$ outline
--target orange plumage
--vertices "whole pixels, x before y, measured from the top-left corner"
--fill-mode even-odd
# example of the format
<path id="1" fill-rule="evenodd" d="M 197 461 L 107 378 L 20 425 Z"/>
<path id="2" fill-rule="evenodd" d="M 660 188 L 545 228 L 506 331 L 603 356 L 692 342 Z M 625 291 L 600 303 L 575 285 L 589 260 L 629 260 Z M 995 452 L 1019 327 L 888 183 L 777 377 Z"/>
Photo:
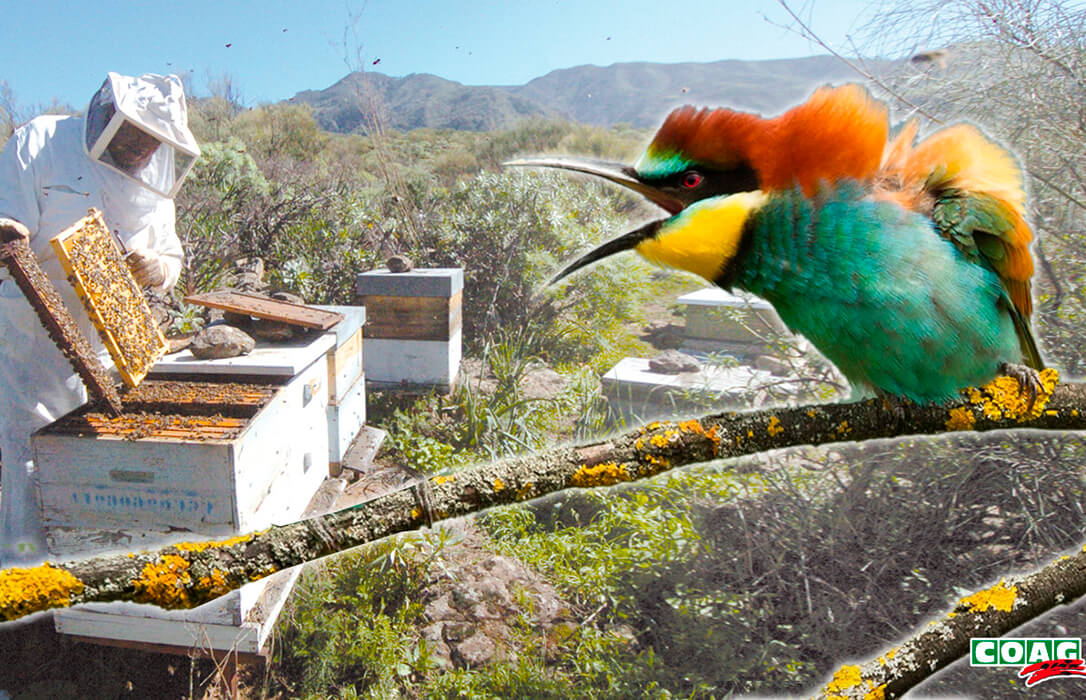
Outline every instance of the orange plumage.
<path id="1" fill-rule="evenodd" d="M 688 106 L 677 109 L 668 116 L 648 148 L 648 154 L 661 160 L 676 153 L 691 161 L 726 170 L 740 164 L 750 165 L 758 175 L 762 190 L 783 189 L 799 185 L 807 195 L 813 195 L 821 183 L 851 178 L 863 181 L 871 180 L 879 169 L 888 133 L 886 108 L 858 85 L 818 89 L 808 101 L 776 117 L 767 119 L 753 114 L 726 109 L 698 109 Z"/>

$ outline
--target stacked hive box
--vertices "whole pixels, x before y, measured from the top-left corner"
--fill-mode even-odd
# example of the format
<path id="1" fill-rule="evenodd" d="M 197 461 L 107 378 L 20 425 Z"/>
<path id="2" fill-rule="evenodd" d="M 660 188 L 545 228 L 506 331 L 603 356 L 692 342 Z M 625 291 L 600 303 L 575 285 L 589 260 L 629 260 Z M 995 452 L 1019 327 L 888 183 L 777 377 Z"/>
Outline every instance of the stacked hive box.
<path id="1" fill-rule="evenodd" d="M 333 474 L 338 474 L 348 448 L 365 421 L 366 405 L 363 329 L 366 319 L 366 309 L 360 306 L 322 306 L 317 307 L 342 314 L 345 319 L 332 329 L 336 336 L 336 345 L 328 351 L 328 427 L 329 459 Z"/>
<path id="2" fill-rule="evenodd" d="M 750 295 L 739 296 L 718 288 L 708 288 L 678 297 L 677 302 L 681 305 L 686 319 L 683 346 L 689 350 L 709 352 L 722 352 L 741 357 L 754 357 L 765 353 L 776 337 L 790 334 L 768 302 Z"/>
<path id="3" fill-rule="evenodd" d="M 350 414 L 358 421 L 359 430 L 365 410 L 343 413 L 331 403 L 331 392 L 343 387 L 358 392 L 353 370 L 336 366 L 337 350 L 343 350 L 336 333 L 311 334 L 293 345 L 259 346 L 250 355 L 222 360 L 196 360 L 186 351 L 159 361 L 152 372 L 145 393 L 159 381 L 183 389 L 198 384 L 214 388 L 217 381 L 236 386 L 243 380 L 253 391 L 224 391 L 229 400 L 193 415 L 148 420 L 143 410 L 116 419 L 90 415 L 86 407 L 37 432 L 33 439 L 41 481 L 42 508 L 51 554 L 61 560 L 105 551 L 130 551 L 166 543 L 230 535 L 300 519 L 327 475 L 331 454 L 329 417 L 334 413 L 345 432 Z M 147 605 L 86 606 L 56 613 L 57 630 L 76 637 L 117 643 L 164 645 L 174 649 L 209 647 L 243 654 L 261 654 L 297 568 L 246 587 L 193 611 L 166 612 Z M 162 396 L 160 403 L 180 407 L 184 397 Z M 338 354 L 347 365 L 352 352 Z M 336 395 L 343 404 L 351 393 Z M 355 335 L 362 324 L 356 315 Z"/>
<path id="4" fill-rule="evenodd" d="M 395 273 L 382 269 L 359 274 L 356 281 L 356 301 L 366 307 L 366 316 L 364 353 L 367 381 L 374 385 L 388 387 L 435 387 L 447 391 L 456 383 L 461 357 L 461 316 L 463 281 L 463 271 L 458 268 L 437 268 Z"/>

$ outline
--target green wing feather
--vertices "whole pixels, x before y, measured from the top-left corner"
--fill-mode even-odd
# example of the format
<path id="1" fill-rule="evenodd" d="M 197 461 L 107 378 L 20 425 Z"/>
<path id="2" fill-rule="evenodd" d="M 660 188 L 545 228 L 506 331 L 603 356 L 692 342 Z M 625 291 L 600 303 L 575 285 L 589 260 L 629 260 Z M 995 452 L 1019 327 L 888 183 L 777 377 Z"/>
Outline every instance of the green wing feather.
<path id="1" fill-rule="evenodd" d="M 1013 245 L 1021 223 L 1020 218 L 1003 200 L 986 194 L 947 189 L 937 195 L 932 215 L 932 219 L 939 233 L 952 242 L 965 257 L 973 263 L 987 266 L 997 274 L 1003 286 L 1005 302 L 1012 319 L 1027 365 L 1039 370 L 1044 368 L 1031 328 L 1028 316 L 1031 310 L 1029 275 L 1023 281 L 1021 271 L 1027 262 L 1032 274 L 1032 261 L 1021 260 L 1022 252 Z"/>

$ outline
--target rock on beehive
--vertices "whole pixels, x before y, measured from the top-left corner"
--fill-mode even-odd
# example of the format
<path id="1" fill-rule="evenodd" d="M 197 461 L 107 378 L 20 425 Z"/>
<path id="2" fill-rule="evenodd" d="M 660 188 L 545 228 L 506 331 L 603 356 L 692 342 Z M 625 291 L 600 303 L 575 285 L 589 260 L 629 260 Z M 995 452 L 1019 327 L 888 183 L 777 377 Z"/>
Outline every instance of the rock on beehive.
<path id="1" fill-rule="evenodd" d="M 196 359 L 222 359 L 247 354 L 255 348 L 255 341 L 251 336 L 236 327 L 222 324 L 207 327 L 198 333 L 189 348 Z"/>
<path id="2" fill-rule="evenodd" d="M 52 240 L 51 244 L 109 352 L 124 382 L 131 387 L 136 387 L 157 360 L 165 353 L 167 346 L 140 287 L 131 274 L 109 232 L 99 211 L 92 208 L 88 215 Z"/>

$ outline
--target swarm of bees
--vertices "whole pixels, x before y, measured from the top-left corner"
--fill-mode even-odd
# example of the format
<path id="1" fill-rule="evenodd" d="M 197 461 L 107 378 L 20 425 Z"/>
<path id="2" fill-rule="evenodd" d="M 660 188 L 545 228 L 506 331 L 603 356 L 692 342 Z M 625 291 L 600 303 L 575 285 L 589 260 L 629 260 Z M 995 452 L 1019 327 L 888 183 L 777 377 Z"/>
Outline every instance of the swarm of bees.
<path id="1" fill-rule="evenodd" d="M 127 411 L 132 405 L 150 405 L 159 404 L 171 406 L 180 411 L 190 406 L 253 407 L 259 408 L 273 397 L 278 387 L 274 385 L 225 382 L 197 381 L 177 381 L 149 380 L 127 392 L 121 400 Z"/>
<path id="2" fill-rule="evenodd" d="M 70 414 L 48 428 L 50 434 L 71 434 L 85 436 L 120 438 L 133 441 L 146 438 L 180 441 L 232 440 L 241 434 L 247 423 L 245 419 L 219 415 L 207 416 L 193 416 L 176 414 L 130 413 L 114 416 L 95 411 Z"/>
<path id="3" fill-rule="evenodd" d="M 129 271 L 100 213 L 92 208 L 87 216 L 52 240 L 52 245 L 73 286 L 79 295 L 125 383 L 130 387 L 136 387 L 153 365 L 166 351 L 167 345 L 144 298 L 142 290 Z"/>

